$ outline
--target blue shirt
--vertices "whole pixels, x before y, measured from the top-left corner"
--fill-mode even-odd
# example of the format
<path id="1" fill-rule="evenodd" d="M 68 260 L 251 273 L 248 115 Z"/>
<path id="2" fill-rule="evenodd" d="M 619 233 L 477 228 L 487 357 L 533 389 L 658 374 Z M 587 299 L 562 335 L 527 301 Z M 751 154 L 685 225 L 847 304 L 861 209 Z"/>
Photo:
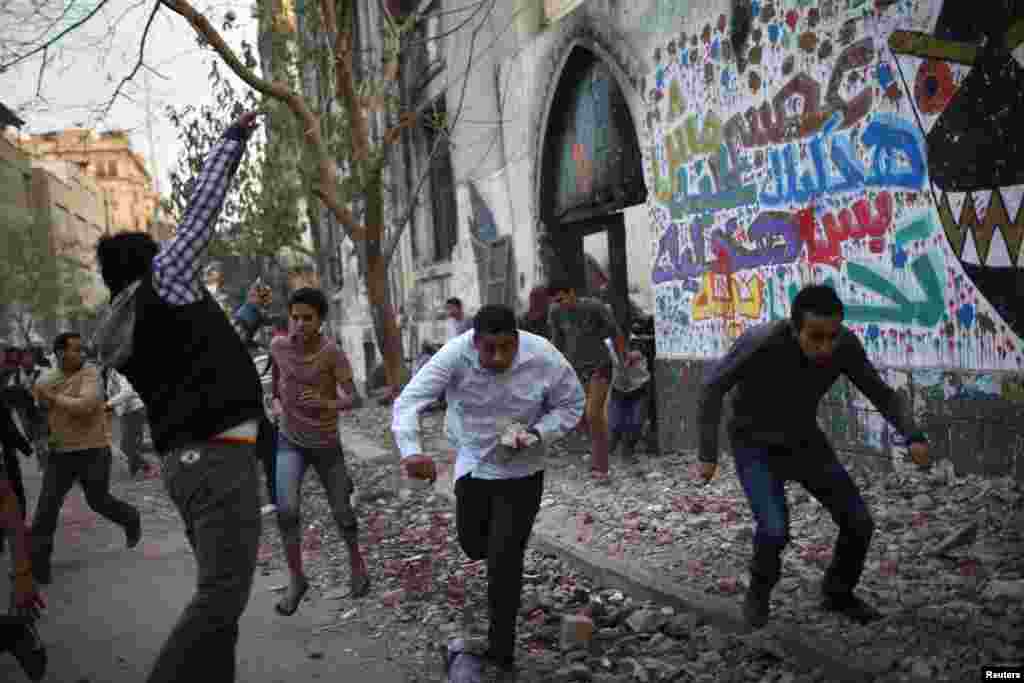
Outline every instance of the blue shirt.
<path id="1" fill-rule="evenodd" d="M 423 453 L 419 431 L 419 412 L 445 393 L 447 401 L 448 438 L 456 450 L 455 479 L 470 473 L 480 479 L 508 479 L 525 477 L 543 469 L 544 445 L 564 436 L 575 427 L 583 415 L 585 398 L 581 384 L 566 358 L 546 339 L 520 330 L 518 351 L 510 368 L 502 373 L 482 368 L 473 340 L 475 333 L 471 330 L 451 340 L 424 365 L 405 388 L 394 404 L 392 429 L 403 458 Z M 535 430 L 541 435 L 541 443 L 514 452 L 498 445 L 502 431 L 515 421 Z"/>

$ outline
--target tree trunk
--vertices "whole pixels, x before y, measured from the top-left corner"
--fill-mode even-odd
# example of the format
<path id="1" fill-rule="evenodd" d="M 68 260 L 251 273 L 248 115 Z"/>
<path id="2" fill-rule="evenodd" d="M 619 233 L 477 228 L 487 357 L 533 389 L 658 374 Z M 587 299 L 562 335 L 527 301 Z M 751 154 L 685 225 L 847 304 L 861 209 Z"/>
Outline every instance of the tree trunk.
<path id="1" fill-rule="evenodd" d="M 30 314 L 22 313 L 16 317 L 16 321 L 25 346 L 27 347 L 32 345 L 31 333 L 34 321 Z"/>
<path id="2" fill-rule="evenodd" d="M 383 174 L 381 168 L 371 174 L 366 189 L 366 216 L 367 238 L 364 242 L 366 251 L 366 268 L 365 279 L 369 303 L 378 345 L 381 351 L 386 376 L 392 397 L 396 397 L 406 378 L 402 355 L 401 336 L 391 298 L 388 275 L 388 265 L 382 250 L 383 226 Z"/>

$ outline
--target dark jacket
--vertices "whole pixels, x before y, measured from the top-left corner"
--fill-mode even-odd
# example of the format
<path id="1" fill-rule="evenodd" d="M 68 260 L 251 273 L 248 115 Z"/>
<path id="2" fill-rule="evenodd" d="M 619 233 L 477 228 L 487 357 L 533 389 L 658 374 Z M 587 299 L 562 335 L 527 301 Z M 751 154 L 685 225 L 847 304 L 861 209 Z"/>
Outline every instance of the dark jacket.
<path id="1" fill-rule="evenodd" d="M 132 356 L 122 371 L 145 403 L 155 448 L 162 453 L 175 448 L 209 439 L 217 434 L 250 420 L 263 418 L 262 391 L 258 374 L 246 347 L 215 300 L 207 293 L 196 302 L 181 306 L 170 305 L 161 299 L 150 276 L 144 278 L 136 296 L 136 316 Z"/>
<path id="2" fill-rule="evenodd" d="M 830 365 L 818 368 L 808 360 L 801 349 L 795 332 L 789 321 L 776 321 L 751 328 L 738 338 L 726 356 L 710 368 L 703 381 L 697 419 L 700 435 L 699 459 L 704 462 L 716 462 L 718 458 L 718 434 L 724 396 L 734 387 L 733 414 L 727 429 L 734 444 L 798 447 L 806 443 L 827 444 L 817 422 L 817 412 L 821 400 L 840 375 L 846 375 L 891 424 L 909 441 L 923 441 L 905 402 L 898 393 L 886 384 L 870 361 L 858 337 L 846 327 L 842 328 Z"/>

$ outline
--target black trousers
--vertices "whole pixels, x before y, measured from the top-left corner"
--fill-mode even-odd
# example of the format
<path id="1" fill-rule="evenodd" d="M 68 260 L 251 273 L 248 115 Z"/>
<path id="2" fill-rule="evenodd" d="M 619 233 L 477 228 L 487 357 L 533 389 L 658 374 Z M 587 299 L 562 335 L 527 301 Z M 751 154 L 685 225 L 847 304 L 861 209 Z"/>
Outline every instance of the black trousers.
<path id="1" fill-rule="evenodd" d="M 67 494 L 76 481 L 82 486 L 88 505 L 96 512 L 111 521 L 125 528 L 137 522 L 140 514 L 134 506 L 113 497 L 110 491 L 111 453 L 109 447 L 51 454 L 49 463 L 44 474 L 42 486 L 36 508 L 31 532 L 35 559 L 47 562 L 52 551 L 53 539 L 62 505 Z"/>
<path id="2" fill-rule="evenodd" d="M 18 642 L 28 633 L 27 626 L 30 622 L 25 618 L 8 615 L 0 615 L 0 653 L 13 651 Z"/>
<path id="3" fill-rule="evenodd" d="M 460 544 L 467 556 L 473 560 L 486 559 L 488 569 L 489 643 L 492 654 L 503 660 L 513 660 L 515 655 L 516 622 L 520 606 L 525 549 L 540 505 L 543 488 L 543 471 L 527 477 L 503 480 L 476 479 L 470 474 L 458 479 L 455 486 L 457 530 Z"/>
<path id="4" fill-rule="evenodd" d="M 262 464 L 269 497 L 271 503 L 277 506 L 276 482 L 277 437 L 278 429 L 268 418 L 264 417 L 260 422 L 256 448 L 258 457 Z"/>
<path id="5" fill-rule="evenodd" d="M 3 448 L 3 462 L 0 466 L 0 472 L 4 472 L 6 476 L 15 492 L 20 508 L 22 519 L 25 519 L 27 512 L 27 500 L 25 492 L 21 467 L 17 453 L 11 449 Z M 4 534 L 4 530 L 0 530 L 0 535 Z"/>

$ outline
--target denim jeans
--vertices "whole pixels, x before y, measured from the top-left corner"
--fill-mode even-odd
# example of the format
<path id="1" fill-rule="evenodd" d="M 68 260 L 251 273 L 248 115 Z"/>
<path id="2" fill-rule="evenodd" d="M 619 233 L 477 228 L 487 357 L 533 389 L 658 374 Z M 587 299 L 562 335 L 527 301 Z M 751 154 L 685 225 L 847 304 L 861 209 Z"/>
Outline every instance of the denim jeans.
<path id="1" fill-rule="evenodd" d="M 612 434 L 627 438 L 639 439 L 646 421 L 650 397 L 646 390 L 640 390 L 627 394 L 612 388 L 608 405 L 609 425 Z"/>
<path id="2" fill-rule="evenodd" d="M 521 602 L 522 577 L 525 551 L 541 501 L 544 476 L 542 471 L 525 478 L 495 480 L 477 479 L 467 473 L 455 483 L 457 531 L 460 545 L 471 560 L 487 559 L 488 573 L 488 597 L 490 621 L 489 637 L 491 652 L 499 658 L 507 660 L 515 659 L 516 621 Z"/>
<path id="3" fill-rule="evenodd" d="M 147 683 L 191 683 L 202 680 L 230 683 L 235 680 L 236 648 L 239 632 L 238 622 L 250 598 L 261 530 L 257 471 L 254 446 L 246 444 L 217 444 L 209 442 L 171 451 L 163 457 L 164 482 L 169 495 L 181 514 L 198 566 L 196 592 L 163 645 Z"/>
<path id="4" fill-rule="evenodd" d="M 311 465 L 315 469 L 323 487 L 340 533 L 347 542 L 355 539 L 358 530 L 356 516 L 351 506 L 350 497 L 354 490 L 345 464 L 344 455 L 340 445 L 329 448 L 307 448 L 296 445 L 279 430 L 276 469 L 276 481 L 277 515 L 283 542 L 288 543 L 300 542 L 300 498 L 301 486 L 307 467 Z"/>
<path id="5" fill-rule="evenodd" d="M 789 540 L 789 514 L 784 487 L 785 481 L 796 481 L 828 511 L 840 529 L 831 564 L 826 572 L 822 590 L 827 594 L 842 595 L 852 592 L 861 576 L 874 528 L 872 517 L 856 486 L 823 435 L 793 447 L 765 446 L 733 443 L 733 451 L 738 475 L 752 510 L 756 525 L 753 542 L 754 550 L 750 569 L 752 583 L 770 590 L 779 579 L 781 568 L 781 552 Z"/>

